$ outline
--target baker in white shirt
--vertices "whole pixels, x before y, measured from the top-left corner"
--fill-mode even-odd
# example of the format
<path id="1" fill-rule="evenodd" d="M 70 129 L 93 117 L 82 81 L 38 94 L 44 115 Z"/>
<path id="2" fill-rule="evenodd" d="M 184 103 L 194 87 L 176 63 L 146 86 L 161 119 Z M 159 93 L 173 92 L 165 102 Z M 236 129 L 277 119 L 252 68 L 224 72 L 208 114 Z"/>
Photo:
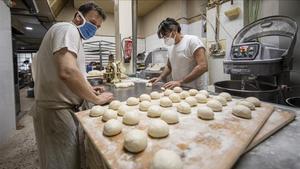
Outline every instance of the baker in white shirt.
<path id="1" fill-rule="evenodd" d="M 208 71 L 208 66 L 207 59 L 205 53 L 205 48 L 203 44 L 200 39 L 196 36 L 190 35 L 185 35 L 181 34 L 181 28 L 179 23 L 172 18 L 167 18 L 159 24 L 157 33 L 159 38 L 163 38 L 166 45 L 170 46 L 169 50 L 169 54 L 167 63 L 163 71 L 159 77 L 153 78 L 149 81 L 154 84 L 160 81 L 166 77 L 171 74 L 173 80 L 164 84 L 163 87 L 168 88 L 173 88 L 177 86 L 199 89 L 203 89 L 207 88 L 206 72 Z"/>
<path id="2" fill-rule="evenodd" d="M 35 96 L 35 102 L 32 108 L 32 112 L 36 139 L 39 152 L 40 169 L 80 169 L 81 167 L 78 131 L 78 122 L 75 117 L 74 113 L 78 111 L 78 108 L 84 100 L 100 105 L 110 102 L 113 98 L 112 93 L 104 92 L 100 89 L 100 94 L 87 81 L 84 74 L 85 70 L 84 59 L 82 44 L 82 39 L 88 39 L 94 36 L 98 28 L 100 28 L 102 23 L 106 17 L 104 11 L 94 3 L 87 3 L 80 6 L 78 10 L 75 14 L 72 22 L 63 22 L 55 24 L 49 29 L 45 35 L 38 51 L 33 60 L 33 76 L 35 84 L 34 88 Z"/>

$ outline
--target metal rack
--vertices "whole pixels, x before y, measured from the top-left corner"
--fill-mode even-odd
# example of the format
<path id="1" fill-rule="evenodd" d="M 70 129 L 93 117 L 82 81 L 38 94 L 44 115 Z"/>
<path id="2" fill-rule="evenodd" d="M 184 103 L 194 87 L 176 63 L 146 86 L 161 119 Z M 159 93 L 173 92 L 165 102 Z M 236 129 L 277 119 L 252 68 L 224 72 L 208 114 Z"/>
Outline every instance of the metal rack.
<path id="1" fill-rule="evenodd" d="M 108 61 L 108 57 L 111 53 L 112 54 L 115 56 L 116 52 L 116 46 L 114 42 L 111 42 L 102 40 L 100 41 L 85 42 L 83 45 L 84 50 L 85 54 L 85 64 L 88 65 L 92 62 L 95 62 L 100 64 L 100 70 L 103 70 L 106 65 L 107 67 Z"/>

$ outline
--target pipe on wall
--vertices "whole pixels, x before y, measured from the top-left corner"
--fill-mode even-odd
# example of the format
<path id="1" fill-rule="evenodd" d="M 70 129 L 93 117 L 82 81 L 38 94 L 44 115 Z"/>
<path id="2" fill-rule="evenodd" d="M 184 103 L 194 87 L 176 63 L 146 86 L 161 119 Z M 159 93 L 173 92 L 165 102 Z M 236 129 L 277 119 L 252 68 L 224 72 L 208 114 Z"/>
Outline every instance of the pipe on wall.
<path id="1" fill-rule="evenodd" d="M 115 36 L 116 52 L 116 57 L 115 55 L 116 60 L 120 60 L 120 61 L 122 60 L 121 51 L 121 44 L 122 46 L 121 41 L 120 33 L 119 18 L 119 0 L 114 0 L 114 14 L 115 30 Z"/>
<path id="2" fill-rule="evenodd" d="M 132 69 L 132 73 L 135 74 L 136 72 L 136 64 L 137 48 L 137 11 L 138 5 L 137 0 L 132 0 L 132 49 L 133 47 L 132 54 L 132 61 L 133 65 L 132 63 L 133 68 Z"/>

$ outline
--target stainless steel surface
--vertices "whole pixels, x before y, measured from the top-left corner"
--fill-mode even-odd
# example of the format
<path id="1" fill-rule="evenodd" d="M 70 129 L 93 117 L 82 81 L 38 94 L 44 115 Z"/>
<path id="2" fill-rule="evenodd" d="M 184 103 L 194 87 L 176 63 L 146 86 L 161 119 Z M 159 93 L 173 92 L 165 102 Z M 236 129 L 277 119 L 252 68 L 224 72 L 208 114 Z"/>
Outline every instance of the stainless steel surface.
<path id="1" fill-rule="evenodd" d="M 300 123 L 299 119 L 300 113 L 300 109 L 290 107 L 276 104 L 274 104 L 276 107 L 284 109 L 292 110 L 296 112 L 296 120 L 291 123 L 287 126 L 272 136 L 252 150 L 246 154 L 241 157 L 234 167 L 234 169 L 253 169 L 257 168 L 262 169 L 300 169 Z M 133 96 L 137 97 L 143 93 L 149 93 L 153 90 L 159 91 L 161 86 L 146 87 L 144 83 L 136 83 L 134 87 L 128 88 L 119 89 L 112 87 L 107 87 L 107 89 L 115 94 L 115 98 L 119 100 L 124 101 L 129 97 Z"/>
<path id="2" fill-rule="evenodd" d="M 280 91 L 279 87 L 272 86 L 268 84 L 260 82 L 256 83 L 250 83 L 246 82 L 244 88 L 244 90 L 242 90 L 243 85 L 242 80 L 232 80 L 228 81 L 223 81 L 217 82 L 214 84 L 216 93 L 227 92 L 231 94 L 231 95 L 243 97 L 248 97 L 253 96 L 259 98 L 260 100 L 272 102 L 278 102 L 280 98 Z"/>
<path id="3" fill-rule="evenodd" d="M 132 69 L 132 73 L 134 74 L 136 73 L 136 69 L 137 53 L 137 22 L 138 18 L 137 14 L 138 4 L 137 0 L 132 0 L 132 59 L 133 65 L 132 63 L 133 68 Z"/>

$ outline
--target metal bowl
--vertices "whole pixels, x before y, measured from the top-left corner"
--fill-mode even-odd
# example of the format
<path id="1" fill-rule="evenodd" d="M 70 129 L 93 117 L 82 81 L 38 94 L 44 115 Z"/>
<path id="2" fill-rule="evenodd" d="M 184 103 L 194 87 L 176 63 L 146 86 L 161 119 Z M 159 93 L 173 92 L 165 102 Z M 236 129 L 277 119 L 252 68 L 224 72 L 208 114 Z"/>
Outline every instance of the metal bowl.
<path id="1" fill-rule="evenodd" d="M 291 106 L 300 108 L 300 97 L 291 97 L 286 99 L 287 104 L 289 104 Z"/>
<path id="2" fill-rule="evenodd" d="M 266 83 L 260 82 L 256 83 L 256 85 L 254 85 L 246 84 L 244 90 L 242 90 L 242 81 L 240 80 L 230 80 L 226 81 L 222 81 L 214 83 L 216 93 L 224 92 L 228 92 L 232 95 L 242 97 L 249 97 L 251 96 L 259 98 L 261 100 L 269 102 L 278 103 L 280 99 L 280 88 Z"/>

